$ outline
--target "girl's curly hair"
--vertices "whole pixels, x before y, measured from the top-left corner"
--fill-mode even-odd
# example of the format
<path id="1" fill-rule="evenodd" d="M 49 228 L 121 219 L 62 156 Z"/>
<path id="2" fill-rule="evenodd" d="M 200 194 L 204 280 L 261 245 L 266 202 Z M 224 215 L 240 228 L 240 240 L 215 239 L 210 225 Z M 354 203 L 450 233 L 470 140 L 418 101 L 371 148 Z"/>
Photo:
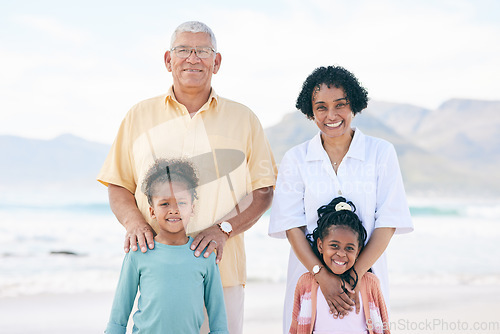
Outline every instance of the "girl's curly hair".
<path id="1" fill-rule="evenodd" d="M 361 86 L 358 80 L 353 74 L 342 67 L 339 66 L 317 67 L 307 78 L 303 84 L 301 92 L 300 92 L 296 102 L 296 108 L 306 115 L 308 119 L 313 119 L 314 117 L 312 106 L 312 95 L 315 88 L 323 83 L 329 87 L 343 88 L 350 106 L 353 114 L 359 113 L 368 106 L 368 94 L 365 88 Z"/>
<path id="2" fill-rule="evenodd" d="M 197 198 L 196 188 L 198 187 L 199 180 L 194 167 L 190 161 L 183 159 L 157 159 L 147 172 L 141 187 L 143 193 L 147 196 L 148 202 L 151 206 L 153 205 L 152 198 L 154 195 L 155 188 L 157 184 L 161 184 L 167 182 L 183 182 L 191 193 L 193 200 Z"/>

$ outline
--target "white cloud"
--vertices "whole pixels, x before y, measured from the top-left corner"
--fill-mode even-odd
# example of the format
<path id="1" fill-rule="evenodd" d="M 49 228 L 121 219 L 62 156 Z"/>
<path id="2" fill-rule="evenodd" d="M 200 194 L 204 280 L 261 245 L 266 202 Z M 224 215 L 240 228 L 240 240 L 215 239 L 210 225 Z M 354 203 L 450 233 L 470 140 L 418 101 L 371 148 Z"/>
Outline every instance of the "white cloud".
<path id="1" fill-rule="evenodd" d="M 398 5 L 391 1 L 364 2 L 359 6 L 347 6 L 344 2 L 317 1 L 313 3 L 295 2 L 283 16 L 272 16 L 262 12 L 244 11 L 227 13 L 214 11 L 210 14 L 220 18 L 216 21 L 220 48 L 223 55 L 223 66 L 215 82 L 215 87 L 226 95 L 251 106 L 266 126 L 280 121 L 283 113 L 294 109 L 295 99 L 304 79 L 315 67 L 336 64 L 341 65 L 354 72 L 367 88 L 372 98 L 398 102 L 411 103 L 431 108 L 436 107 L 446 99 L 456 97 L 469 97 L 486 98 L 492 90 L 485 81 L 500 83 L 498 73 L 492 76 L 491 62 L 487 71 L 481 69 L 484 55 L 500 55 L 497 43 L 491 43 L 490 36 L 497 33 L 498 28 L 485 25 L 472 24 L 465 10 L 454 11 L 450 8 L 438 8 L 424 4 Z M 457 77 L 480 83 L 477 87 L 466 86 L 457 81 Z M 493 62 L 495 57 L 488 56 Z"/>
<path id="2" fill-rule="evenodd" d="M 36 15 L 18 15 L 13 17 L 13 21 L 19 24 L 36 30 L 46 34 L 52 38 L 59 40 L 73 43 L 79 45 L 86 43 L 91 40 L 90 34 L 84 30 L 78 29 L 74 27 L 66 25 L 57 20 L 52 17 L 48 17 Z"/>
<path id="3" fill-rule="evenodd" d="M 496 90 L 500 83 L 499 57 L 500 20 L 478 20 L 477 16 L 484 13 L 484 8 L 469 1 L 440 2 L 436 5 L 426 1 L 314 1 L 288 1 L 270 11 L 232 4 L 229 8 L 218 5 L 206 6 L 195 12 L 189 10 L 162 11 L 164 4 L 156 6 L 161 15 L 151 17 L 152 25 L 125 20 L 114 26 L 94 26 L 92 20 L 69 20 L 60 16 L 15 14 L 15 29 L 10 26 L 12 40 L 0 44 L 0 89 L 0 108 L 10 112 L 1 116 L 0 132 L 49 138 L 64 132 L 71 132 L 90 139 L 111 142 L 126 111 L 138 101 L 164 92 L 171 82 L 171 77 L 161 61 L 172 31 L 176 25 L 187 19 L 198 19 L 210 25 L 216 33 L 223 59 L 221 71 L 214 77 L 214 88 L 222 95 L 246 104 L 255 111 L 266 127 L 279 121 L 284 113 L 294 110 L 295 100 L 305 78 L 317 66 L 339 64 L 354 72 L 375 100 L 411 103 L 427 107 L 435 107 L 448 98 L 457 97 L 488 99 L 500 98 Z M 115 14 L 128 16 L 130 8 L 120 7 Z"/>

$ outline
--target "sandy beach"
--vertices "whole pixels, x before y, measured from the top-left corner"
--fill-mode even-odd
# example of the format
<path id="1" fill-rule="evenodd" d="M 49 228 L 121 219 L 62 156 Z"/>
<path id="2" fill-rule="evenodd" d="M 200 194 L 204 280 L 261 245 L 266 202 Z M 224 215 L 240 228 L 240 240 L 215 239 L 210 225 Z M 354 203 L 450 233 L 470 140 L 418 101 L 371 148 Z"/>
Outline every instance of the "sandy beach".
<path id="1" fill-rule="evenodd" d="M 391 314 L 390 325 L 392 333 L 500 333 L 500 285 L 407 285 L 399 284 L 391 287 Z M 102 333 L 108 318 L 113 296 L 112 292 L 99 293 L 59 294 L 25 296 L 0 299 L 0 332 L 4 334 L 14 334 L 49 333 L 53 334 L 66 333 L 77 334 Z M 248 334 L 255 333 L 281 333 L 282 302 L 284 294 L 284 283 L 249 282 L 246 289 L 246 302 L 244 332 Z"/>

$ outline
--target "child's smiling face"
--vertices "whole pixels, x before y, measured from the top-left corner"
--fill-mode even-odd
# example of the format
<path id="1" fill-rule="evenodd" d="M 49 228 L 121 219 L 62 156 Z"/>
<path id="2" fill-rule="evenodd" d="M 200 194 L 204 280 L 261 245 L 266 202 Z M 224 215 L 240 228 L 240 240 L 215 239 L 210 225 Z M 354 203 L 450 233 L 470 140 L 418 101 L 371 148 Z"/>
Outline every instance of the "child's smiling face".
<path id="1" fill-rule="evenodd" d="M 194 208 L 192 194 L 187 187 L 185 183 L 175 181 L 170 183 L 166 182 L 156 185 L 154 191 L 152 198 L 153 205 L 150 208 L 151 217 L 157 220 L 160 230 L 171 234 L 184 233 L 187 225 L 194 211 Z"/>
<path id="2" fill-rule="evenodd" d="M 317 243 L 319 252 L 322 254 L 324 262 L 334 274 L 340 275 L 352 268 L 355 262 L 359 252 L 358 234 L 346 226 L 333 226 L 329 228 L 329 234 L 321 240 L 319 237 Z"/>

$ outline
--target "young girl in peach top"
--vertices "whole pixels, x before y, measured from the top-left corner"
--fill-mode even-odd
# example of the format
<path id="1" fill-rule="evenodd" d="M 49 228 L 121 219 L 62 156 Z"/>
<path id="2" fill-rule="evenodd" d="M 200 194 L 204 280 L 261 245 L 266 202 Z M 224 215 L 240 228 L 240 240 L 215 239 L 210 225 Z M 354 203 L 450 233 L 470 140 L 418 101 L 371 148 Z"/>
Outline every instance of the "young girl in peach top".
<path id="1" fill-rule="evenodd" d="M 377 276 L 369 272 L 365 274 L 359 282 L 357 274 L 353 267 L 358 255 L 364 246 L 366 239 L 366 231 L 357 215 L 354 213 L 355 207 L 352 202 L 348 202 L 342 197 L 337 197 L 328 204 L 318 208 L 318 225 L 311 235 L 308 235 L 311 245 L 321 264 L 316 265 L 313 269 L 313 273 L 306 273 L 301 276 L 297 284 L 295 292 L 292 322 L 289 333 L 293 334 L 298 333 L 330 334 L 341 333 L 365 334 L 370 333 L 390 333 L 387 311 Z M 352 312 L 343 317 L 334 318 L 314 276 L 322 270 L 327 270 L 341 278 L 345 292 L 352 291 L 359 284 L 361 307 L 362 311 L 358 314 Z"/>

